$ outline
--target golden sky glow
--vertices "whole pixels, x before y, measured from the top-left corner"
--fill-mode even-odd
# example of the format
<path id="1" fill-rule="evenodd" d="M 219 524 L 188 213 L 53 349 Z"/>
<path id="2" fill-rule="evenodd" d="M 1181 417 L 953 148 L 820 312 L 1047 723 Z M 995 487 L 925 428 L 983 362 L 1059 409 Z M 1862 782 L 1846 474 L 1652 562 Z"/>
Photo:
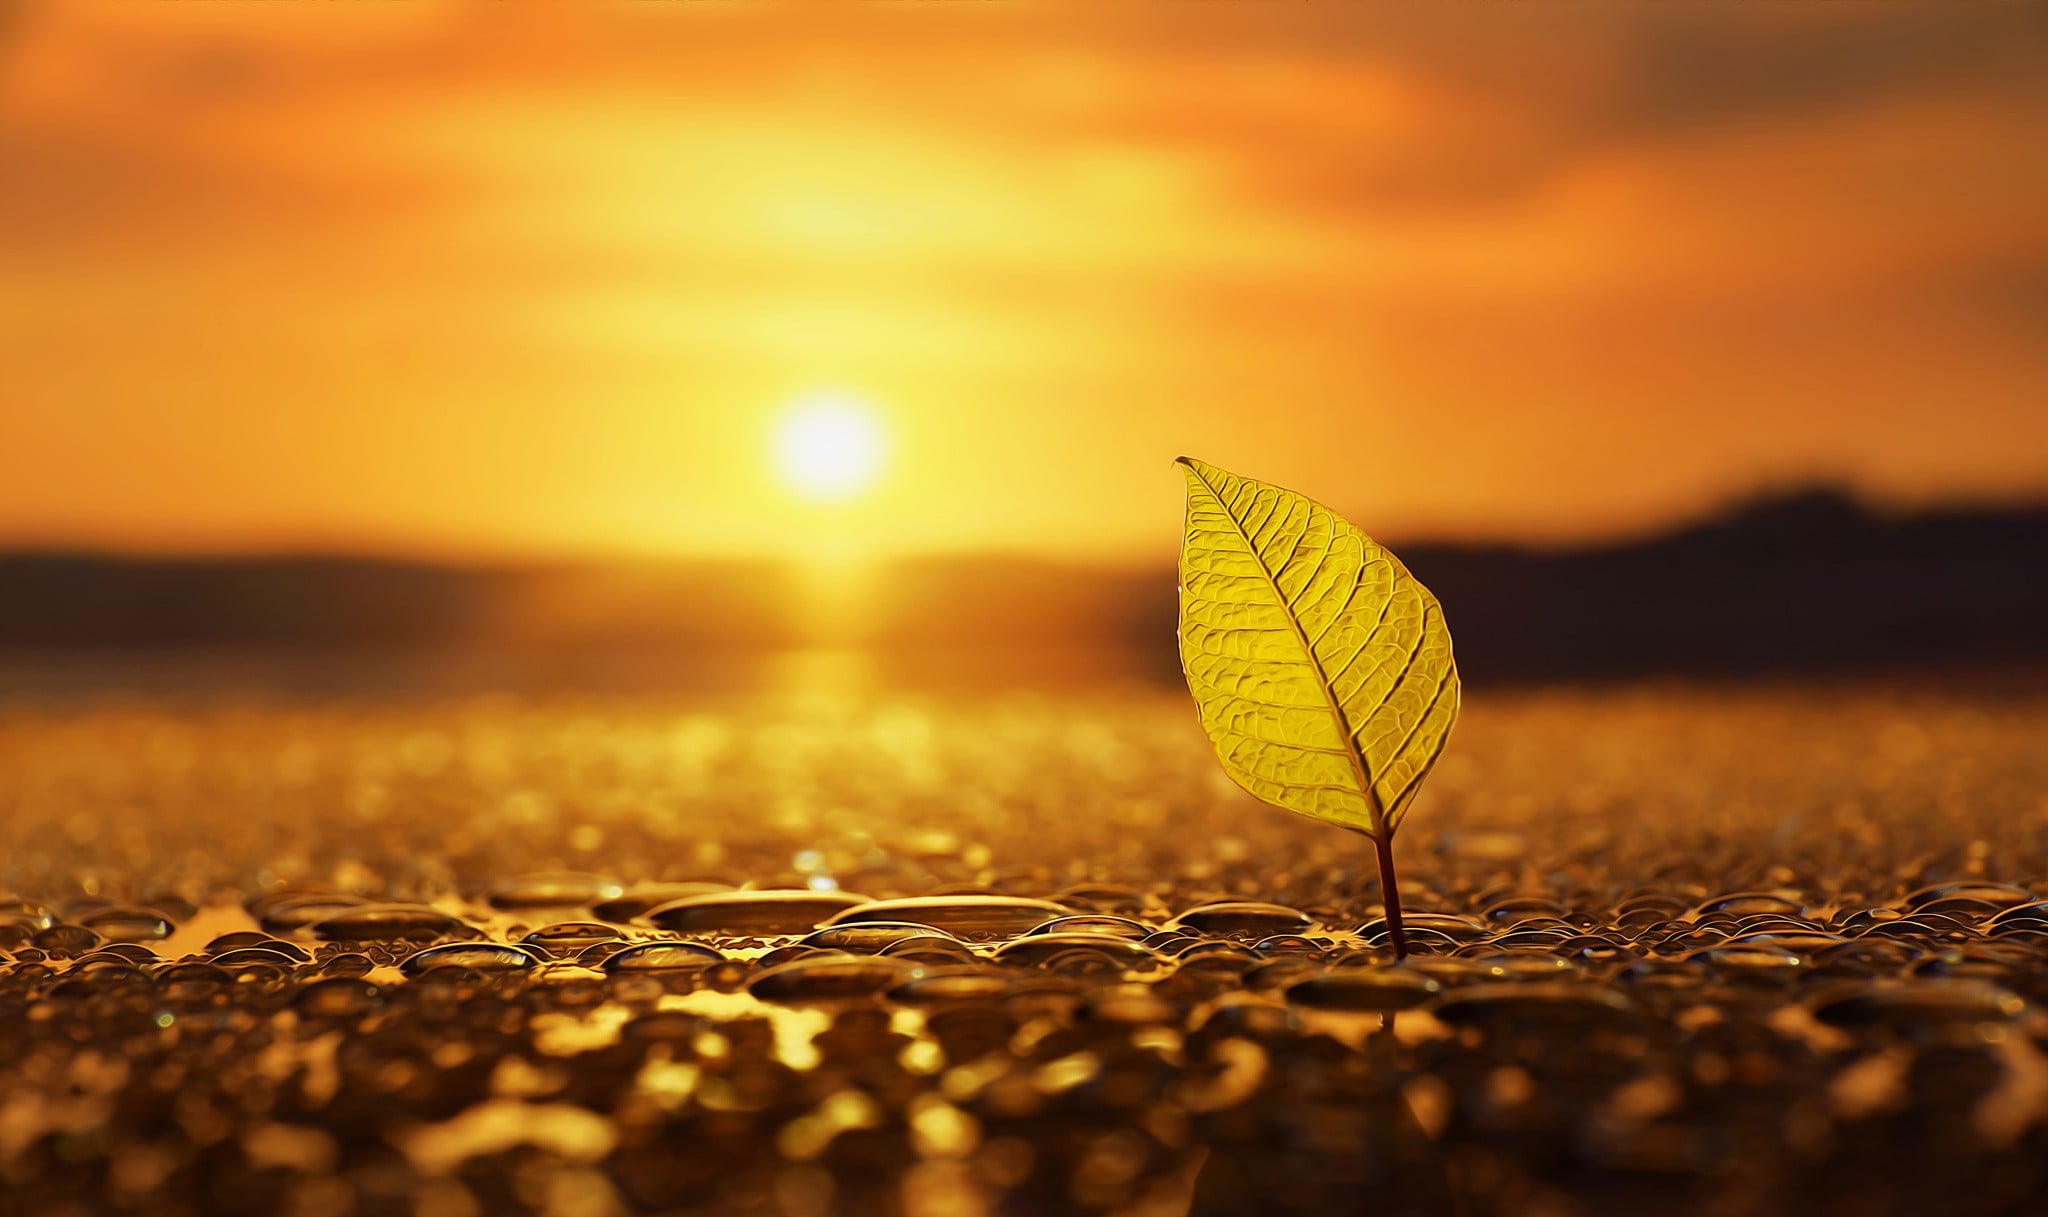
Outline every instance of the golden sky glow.
<path id="1" fill-rule="evenodd" d="M 887 429 L 886 470 L 833 508 L 833 528 L 884 551 L 1007 549 L 1165 562 L 1178 535 L 1183 451 L 1315 494 L 1379 534 L 1562 538 L 1648 527 L 1767 481 L 1836 475 L 1890 499 L 2009 496 L 2048 488 L 2048 38 L 2036 6 L 1145 7 L 1141 6 L 46 6 L 0 11 L 0 544 L 84 544 L 155 550 L 317 548 L 472 557 L 585 552 L 796 553 L 820 517 L 762 448 L 792 401 L 822 385 L 871 403 Z"/>

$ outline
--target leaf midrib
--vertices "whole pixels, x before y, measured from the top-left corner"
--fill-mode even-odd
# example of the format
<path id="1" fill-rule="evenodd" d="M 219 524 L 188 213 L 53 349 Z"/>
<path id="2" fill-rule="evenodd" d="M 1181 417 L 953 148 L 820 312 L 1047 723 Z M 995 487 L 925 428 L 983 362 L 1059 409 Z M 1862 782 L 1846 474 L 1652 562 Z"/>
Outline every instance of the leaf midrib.
<path id="1" fill-rule="evenodd" d="M 1344 742 L 1344 754 L 1351 765 L 1376 833 L 1385 831 L 1385 816 L 1376 796 L 1348 717 L 1337 697 L 1319 658 L 1309 643 L 1296 615 L 1256 545 L 1218 490 L 1211 484 L 1202 470 L 1191 462 L 1185 462 L 1216 503 L 1222 515 L 1228 520 L 1265 579 L 1292 633 L 1297 640 L 1327 707 L 1338 725 Z"/>

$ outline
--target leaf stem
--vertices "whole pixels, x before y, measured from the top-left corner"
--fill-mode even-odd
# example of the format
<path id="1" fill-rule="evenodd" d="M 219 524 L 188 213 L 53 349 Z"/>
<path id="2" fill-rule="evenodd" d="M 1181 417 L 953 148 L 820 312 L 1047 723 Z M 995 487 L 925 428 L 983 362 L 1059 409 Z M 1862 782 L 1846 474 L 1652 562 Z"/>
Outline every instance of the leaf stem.
<path id="1" fill-rule="evenodd" d="M 1382 888 L 1385 919 L 1397 962 L 1405 958 L 1407 949 L 1398 884 L 1392 854 L 1392 832 L 1370 833 L 1375 846 Z"/>

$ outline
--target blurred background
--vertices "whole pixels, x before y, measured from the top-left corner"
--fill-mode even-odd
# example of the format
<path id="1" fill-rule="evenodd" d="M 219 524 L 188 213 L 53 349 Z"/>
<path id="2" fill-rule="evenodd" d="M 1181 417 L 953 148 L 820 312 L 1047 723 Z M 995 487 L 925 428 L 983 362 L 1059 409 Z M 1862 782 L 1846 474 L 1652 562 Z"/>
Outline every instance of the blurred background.
<path id="1" fill-rule="evenodd" d="M 1182 452 L 1316 496 L 1396 548 L 1445 601 L 1471 683 L 1899 670 L 2033 672 L 2048 650 L 2048 11 L 2036 6 L 440 6 L 68 5 L 11 2 L 0 19 L 0 692 L 292 683 L 710 687 L 780 679 L 1005 685 L 1077 676 L 1171 681 Z"/>

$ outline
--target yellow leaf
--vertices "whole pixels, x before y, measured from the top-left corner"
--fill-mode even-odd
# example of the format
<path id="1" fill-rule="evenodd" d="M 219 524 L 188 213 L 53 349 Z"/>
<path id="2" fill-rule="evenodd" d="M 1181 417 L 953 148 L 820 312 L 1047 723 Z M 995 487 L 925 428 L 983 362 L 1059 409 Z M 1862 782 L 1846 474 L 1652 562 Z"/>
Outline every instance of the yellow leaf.
<path id="1" fill-rule="evenodd" d="M 1388 551 L 1334 512 L 1305 497 L 1183 456 L 1188 498 L 1180 571 L 1179 641 L 1183 667 L 1206 730 L 1228 775 L 1267 804 L 1389 838 L 1448 737 L 1459 706 L 1459 683 L 1445 620 L 1436 598 Z"/>

